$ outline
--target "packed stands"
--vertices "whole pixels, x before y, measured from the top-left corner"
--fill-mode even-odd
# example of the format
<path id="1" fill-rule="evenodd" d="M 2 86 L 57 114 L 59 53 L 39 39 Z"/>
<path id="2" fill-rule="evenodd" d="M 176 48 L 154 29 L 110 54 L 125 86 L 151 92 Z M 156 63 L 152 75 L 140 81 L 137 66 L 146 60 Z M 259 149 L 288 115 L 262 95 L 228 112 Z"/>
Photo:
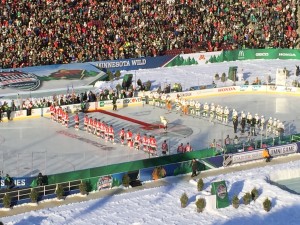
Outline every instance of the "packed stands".
<path id="1" fill-rule="evenodd" d="M 213 51 L 224 49 L 249 48 L 294 48 L 298 35 L 296 31 L 298 27 L 297 16 L 298 0 L 233 0 L 229 1 L 221 0 L 112 0 L 108 1 L 98 0 L 34 0 L 30 1 L 8 0 L 1 0 L 0 9 L 0 68 L 8 68 L 67 63 L 130 58 L 168 54 L 174 54 L 174 52 Z"/>

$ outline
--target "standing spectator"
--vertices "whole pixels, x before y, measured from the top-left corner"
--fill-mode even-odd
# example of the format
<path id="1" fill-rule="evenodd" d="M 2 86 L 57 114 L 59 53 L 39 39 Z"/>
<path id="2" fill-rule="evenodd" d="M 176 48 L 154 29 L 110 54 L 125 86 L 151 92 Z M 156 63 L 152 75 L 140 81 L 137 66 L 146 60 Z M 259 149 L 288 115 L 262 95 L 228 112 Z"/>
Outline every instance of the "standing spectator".
<path id="1" fill-rule="evenodd" d="M 191 164 L 192 169 L 192 173 L 191 177 L 197 176 L 198 174 L 197 175 L 198 168 L 198 164 L 199 164 L 197 160 L 194 158 L 193 157 Z"/>
<path id="2" fill-rule="evenodd" d="M 114 94 L 112 98 L 113 110 L 116 111 L 117 111 L 117 96 Z"/>
<path id="3" fill-rule="evenodd" d="M 161 146 L 162 150 L 162 155 L 166 155 L 166 154 L 168 151 L 168 145 L 166 140 L 165 139 L 163 143 L 162 144 L 162 148 Z"/>
<path id="4" fill-rule="evenodd" d="M 184 153 L 184 149 L 185 149 L 183 145 L 183 143 L 181 143 L 177 148 L 177 153 Z"/>
<path id="5" fill-rule="evenodd" d="M 40 172 L 37 177 L 37 185 L 40 186 L 44 186 L 44 177 L 41 172 Z"/>
<path id="6" fill-rule="evenodd" d="M 270 162 L 271 157 L 268 149 L 266 148 L 265 147 L 262 153 L 263 158 L 266 159 L 266 162 Z"/>
<path id="7" fill-rule="evenodd" d="M 225 146 L 227 146 L 231 144 L 231 141 L 229 136 L 228 134 L 224 141 Z"/>
<path id="8" fill-rule="evenodd" d="M 6 176 L 4 182 L 7 189 L 11 189 L 15 186 L 13 178 L 8 175 L 10 174 L 6 174 Z"/>
<path id="9" fill-rule="evenodd" d="M 191 152 L 193 150 L 190 144 L 189 145 L 189 141 L 185 147 L 184 151 L 187 152 Z"/>

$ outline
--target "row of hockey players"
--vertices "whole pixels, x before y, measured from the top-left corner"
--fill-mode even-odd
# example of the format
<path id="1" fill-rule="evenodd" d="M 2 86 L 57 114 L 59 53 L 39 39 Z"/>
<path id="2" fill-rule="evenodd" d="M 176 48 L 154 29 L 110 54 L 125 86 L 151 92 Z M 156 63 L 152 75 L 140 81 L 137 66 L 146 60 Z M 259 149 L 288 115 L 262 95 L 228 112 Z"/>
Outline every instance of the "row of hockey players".
<path id="1" fill-rule="evenodd" d="M 148 97 L 149 97 L 149 104 L 156 107 L 165 108 L 169 111 L 173 110 L 172 109 L 172 104 L 171 97 L 168 95 L 164 93 L 152 92 L 151 92 Z"/>
<path id="2" fill-rule="evenodd" d="M 153 155 L 157 155 L 157 142 L 155 137 L 151 135 L 147 136 L 146 133 L 142 138 L 139 132 L 135 136 L 129 128 L 126 132 L 124 128 L 123 128 L 119 131 L 118 135 L 120 140 L 121 145 L 126 145 L 131 148 L 133 148 L 137 150 L 142 150 L 149 153 Z M 112 125 L 109 125 L 99 119 L 95 118 L 89 117 L 85 114 L 84 121 L 84 130 L 85 130 L 89 133 L 91 133 L 112 143 L 115 143 L 115 134 L 114 129 Z"/>
<path id="3" fill-rule="evenodd" d="M 54 107 L 56 106 L 52 105 L 50 107 L 51 118 L 52 120 L 57 122 L 68 128 L 69 124 L 69 115 L 67 109 L 64 109 L 60 106 Z"/>
<path id="4" fill-rule="evenodd" d="M 153 155 L 157 155 L 157 142 L 154 136 L 149 135 L 149 137 L 145 134 L 142 138 L 138 132 L 133 139 L 133 133 L 128 129 L 126 133 L 123 127 L 119 134 L 121 145 L 125 145 L 125 139 L 127 144 L 130 148 L 134 148 L 137 150 L 142 150 L 149 153 Z M 84 117 L 84 130 L 88 132 L 104 139 L 112 143 L 115 143 L 115 134 L 113 126 L 107 124 L 99 119 L 90 117 L 86 114 Z M 67 128 L 69 127 L 69 116 L 67 110 L 60 107 L 50 106 L 51 115 L 51 119 L 56 122 L 60 123 Z M 79 124 L 80 120 L 77 112 L 74 116 L 75 127 L 74 125 L 75 130 L 79 130 Z"/>
<path id="5" fill-rule="evenodd" d="M 249 111 L 247 114 L 243 111 L 242 111 L 240 117 L 241 115 L 241 119 L 242 133 L 244 133 L 246 125 L 251 131 L 252 135 L 256 135 L 254 130 L 255 128 L 261 131 L 262 132 L 266 129 L 269 135 L 270 134 L 274 134 L 277 136 L 284 132 L 284 123 L 279 120 L 275 118 L 273 120 L 271 116 L 267 121 L 263 115 L 259 116 L 257 113 L 253 116 Z M 232 113 L 233 117 L 233 123 L 238 116 L 238 113 L 234 108 Z"/>

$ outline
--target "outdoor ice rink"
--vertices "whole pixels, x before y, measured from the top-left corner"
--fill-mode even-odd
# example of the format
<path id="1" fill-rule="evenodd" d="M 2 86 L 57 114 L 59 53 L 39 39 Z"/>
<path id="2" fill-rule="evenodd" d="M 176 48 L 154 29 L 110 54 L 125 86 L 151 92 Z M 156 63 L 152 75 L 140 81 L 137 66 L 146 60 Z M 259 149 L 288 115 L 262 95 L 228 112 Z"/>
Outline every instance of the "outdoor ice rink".
<path id="1" fill-rule="evenodd" d="M 3 173 L 7 173 L 14 177 L 27 176 L 36 176 L 39 171 L 46 175 L 89 168 L 153 157 L 142 151 L 138 151 L 125 146 L 121 146 L 117 137 L 116 144 L 109 143 L 102 139 L 83 131 L 83 123 L 81 119 L 80 130 L 76 131 L 73 127 L 74 125 L 72 117 L 70 119 L 70 128 L 68 129 L 46 117 L 32 119 L 15 121 L 0 123 L 0 169 Z M 165 116 L 169 121 L 169 128 L 167 133 L 162 129 L 146 130 L 142 129 L 141 125 L 122 119 L 97 112 L 89 114 L 94 118 L 98 118 L 108 123 L 113 125 L 116 137 L 121 128 L 130 129 L 134 134 L 140 131 L 140 134 L 154 135 L 156 137 L 159 149 L 157 154 L 161 155 L 160 147 L 163 140 L 167 140 L 170 150 L 170 154 L 175 154 L 177 150 L 177 146 L 181 143 L 185 145 L 188 141 L 192 146 L 194 150 L 200 150 L 208 147 L 214 138 L 221 143 L 228 134 L 233 139 L 234 134 L 231 120 L 227 126 L 219 123 L 212 123 L 204 118 L 194 118 L 191 116 L 181 116 L 174 110 L 170 113 L 161 108 L 155 108 L 149 105 L 144 106 L 130 107 L 119 109 L 116 113 L 142 121 L 153 124 L 160 124 L 160 116 Z M 300 97 L 284 94 L 280 95 L 276 94 L 235 94 L 221 96 L 207 97 L 193 100 L 200 101 L 201 104 L 214 102 L 224 107 L 226 106 L 231 109 L 236 109 L 239 113 L 242 111 L 265 116 L 266 120 L 270 117 L 279 119 L 284 122 L 285 128 L 285 135 L 299 132 L 299 114 L 300 110 L 298 104 Z M 260 134 L 255 138 L 261 138 Z M 240 131 L 237 136 L 241 136 Z"/>

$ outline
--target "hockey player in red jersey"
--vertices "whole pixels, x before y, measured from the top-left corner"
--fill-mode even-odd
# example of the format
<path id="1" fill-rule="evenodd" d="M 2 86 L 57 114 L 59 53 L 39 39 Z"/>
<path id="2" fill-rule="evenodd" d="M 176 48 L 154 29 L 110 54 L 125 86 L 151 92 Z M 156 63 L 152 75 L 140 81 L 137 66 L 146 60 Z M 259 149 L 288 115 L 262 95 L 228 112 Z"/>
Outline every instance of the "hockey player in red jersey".
<path id="1" fill-rule="evenodd" d="M 108 128 L 108 140 L 113 143 L 114 143 L 114 130 L 112 125 L 111 124 Z"/>
<path id="2" fill-rule="evenodd" d="M 131 131 L 128 129 L 128 131 L 126 133 L 126 138 L 128 147 L 133 147 L 132 138 L 133 135 Z"/>
<path id="3" fill-rule="evenodd" d="M 90 117 L 88 123 L 88 133 L 91 133 L 92 131 L 93 123 L 93 119 L 94 118 Z"/>
<path id="4" fill-rule="evenodd" d="M 123 127 L 122 129 L 119 133 L 120 140 L 122 145 L 124 145 L 125 133 L 125 131 Z"/>
<path id="5" fill-rule="evenodd" d="M 101 126 L 102 124 L 100 119 L 97 120 L 96 133 L 97 137 L 100 137 L 100 132 Z"/>
<path id="6" fill-rule="evenodd" d="M 84 120 L 84 129 L 86 132 L 88 128 L 88 124 L 89 120 L 88 115 L 85 115 Z"/>
<path id="7" fill-rule="evenodd" d="M 143 151 L 147 152 L 148 150 L 148 138 L 146 134 L 145 133 L 142 139 Z"/>
<path id="8" fill-rule="evenodd" d="M 154 136 L 149 136 L 151 137 L 150 140 L 150 154 L 155 155 L 157 155 L 157 144 L 156 140 Z"/>
<path id="9" fill-rule="evenodd" d="M 74 116 L 75 126 L 75 130 L 77 130 L 78 132 L 79 128 L 79 116 L 77 112 Z"/>
<path id="10" fill-rule="evenodd" d="M 134 148 L 137 150 L 141 149 L 140 148 L 141 138 L 140 133 L 137 133 L 134 139 Z"/>
<path id="11" fill-rule="evenodd" d="M 66 110 L 64 114 L 64 119 L 65 127 L 68 128 L 69 122 L 69 116 L 67 110 Z"/>

